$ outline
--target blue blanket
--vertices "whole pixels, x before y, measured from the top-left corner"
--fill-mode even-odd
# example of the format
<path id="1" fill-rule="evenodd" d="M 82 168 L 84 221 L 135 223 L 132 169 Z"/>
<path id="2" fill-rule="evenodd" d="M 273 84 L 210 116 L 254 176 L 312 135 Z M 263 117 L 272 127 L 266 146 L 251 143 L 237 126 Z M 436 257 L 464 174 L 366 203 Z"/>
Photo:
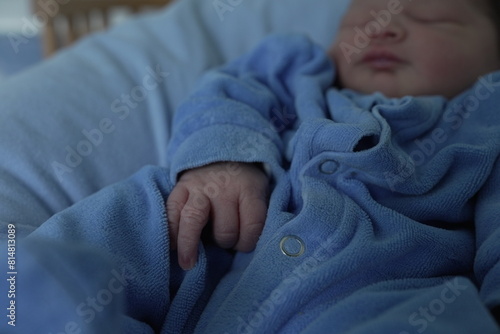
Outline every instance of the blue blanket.
<path id="1" fill-rule="evenodd" d="M 170 256 L 164 199 L 171 187 L 166 169 L 158 167 L 146 167 L 129 179 L 107 188 L 50 219 L 28 237 L 16 241 L 15 225 L 11 226 L 9 239 L 15 241 L 10 243 L 12 267 L 8 271 L 12 281 L 2 281 L 2 291 L 12 290 L 12 295 L 2 294 L 3 305 L 8 305 L 13 302 L 12 317 L 0 324 L 1 333 L 75 333 L 80 330 L 84 333 L 171 333 L 192 332 L 213 288 L 227 270 L 232 258 L 230 254 L 219 249 L 201 248 L 200 266 L 186 273 L 176 265 L 175 256 Z M 8 254 L 3 251 L 2 261 L 7 264 Z"/>
<path id="2" fill-rule="evenodd" d="M 1 333 L 67 332 L 104 333 L 357 333 L 499 333 L 499 329 L 489 311 L 500 305 L 500 256 L 499 185 L 500 114 L 494 112 L 499 101 L 500 73 L 483 76 L 474 87 L 449 102 L 439 97 L 387 99 L 378 94 L 367 96 L 329 88 L 334 70 L 322 48 L 299 36 L 278 36 L 265 40 L 255 51 L 206 76 L 195 93 L 179 108 L 169 151 L 169 167 L 145 167 L 130 178 L 109 187 L 52 217 L 15 246 L 10 279 L 1 291 L 14 290 L 15 297 L 3 294 L 4 306 L 14 301 L 16 328 L 1 322 Z M 266 163 L 273 178 L 274 189 L 265 228 L 254 253 L 235 255 L 208 245 L 200 245 L 199 262 L 193 270 L 185 273 L 176 264 L 174 252 L 170 252 L 164 201 L 180 171 L 215 161 L 229 160 Z"/>

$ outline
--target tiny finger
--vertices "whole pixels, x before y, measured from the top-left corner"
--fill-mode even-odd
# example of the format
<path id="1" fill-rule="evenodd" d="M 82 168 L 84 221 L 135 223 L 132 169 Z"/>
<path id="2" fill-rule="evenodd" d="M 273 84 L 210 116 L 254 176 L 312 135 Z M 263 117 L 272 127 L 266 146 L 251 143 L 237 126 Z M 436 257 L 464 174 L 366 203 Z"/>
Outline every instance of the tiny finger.
<path id="1" fill-rule="evenodd" d="M 200 192 L 190 193 L 189 198 L 181 213 L 177 243 L 179 265 L 185 270 L 192 269 L 196 263 L 198 252 L 198 247 L 202 231 L 207 224 L 210 212 L 210 200 Z"/>
<path id="2" fill-rule="evenodd" d="M 252 251 L 255 247 L 262 232 L 267 214 L 267 200 L 265 199 L 265 195 L 261 196 L 254 196 L 250 195 L 241 199 L 239 216 L 240 224 L 239 239 L 235 247 L 236 250 L 244 252 Z"/>
<path id="3" fill-rule="evenodd" d="M 239 223 L 238 202 L 221 199 L 215 199 L 213 202 L 212 218 L 213 236 L 216 243 L 219 247 L 227 249 L 234 247 L 238 241 L 239 235 Z"/>
<path id="4" fill-rule="evenodd" d="M 167 212 L 168 228 L 169 226 L 170 245 L 171 249 L 177 249 L 177 240 L 178 236 L 181 213 L 183 208 L 186 204 L 189 194 L 187 190 L 183 187 L 175 186 L 168 198 L 166 204 Z"/>

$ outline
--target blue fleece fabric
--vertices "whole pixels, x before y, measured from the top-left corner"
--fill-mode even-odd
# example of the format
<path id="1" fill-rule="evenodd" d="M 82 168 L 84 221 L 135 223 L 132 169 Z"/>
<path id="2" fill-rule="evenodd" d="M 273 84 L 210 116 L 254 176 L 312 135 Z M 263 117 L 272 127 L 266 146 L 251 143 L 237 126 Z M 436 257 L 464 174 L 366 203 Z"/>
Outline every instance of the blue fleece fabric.
<path id="1" fill-rule="evenodd" d="M 13 260 L 13 267 L 7 269 L 14 281 L 2 280 L 0 287 L 2 292 L 2 306 L 14 302 L 13 317 L 0 322 L 0 333 L 122 333 L 139 334 L 192 332 L 211 292 L 231 263 L 232 256 L 224 250 L 209 247 L 200 249 L 199 266 L 186 273 L 177 266 L 175 252 L 170 255 L 165 205 L 165 199 L 172 187 L 166 169 L 159 167 L 145 167 L 128 179 L 108 187 L 54 216 L 26 238 L 18 239 L 15 225 L 11 225 L 9 237 Z M 2 253 L 2 263 L 8 263 L 9 255 L 6 251 Z M 7 242 L 3 242 L 0 249 L 7 250 Z"/>
<path id="2" fill-rule="evenodd" d="M 499 328 L 487 309 L 500 306 L 499 185 L 500 115 L 496 110 L 500 97 L 500 72 L 486 75 L 467 91 L 450 101 L 437 97 L 388 99 L 378 94 L 366 96 L 330 88 L 335 72 L 323 49 L 302 36 L 271 36 L 251 53 L 207 75 L 176 115 L 173 137 L 168 150 L 169 167 L 146 167 L 128 179 L 108 187 L 52 217 L 19 244 L 18 272 L 28 272 L 19 278 L 18 319 L 33 317 L 33 322 L 23 322 L 23 332 L 61 332 L 66 325 L 85 329 L 84 333 L 376 333 L 500 333 Z M 180 171 L 217 161 L 261 162 L 269 166 L 274 188 L 264 231 L 253 253 L 233 255 L 207 245 L 201 245 L 198 265 L 186 274 L 177 267 L 174 253 L 170 254 L 164 201 Z M 45 322 L 35 315 L 40 306 L 30 302 L 31 291 L 56 297 L 52 322 Z M 66 270 L 57 271 L 45 255 L 53 247 L 58 256 L 54 261 Z M 1 322 L 2 333 L 19 333 Z"/>
<path id="3" fill-rule="evenodd" d="M 331 88 L 335 71 L 323 49 L 301 36 L 271 36 L 253 52 L 207 75 L 197 90 L 179 110 L 174 120 L 174 134 L 169 151 L 172 181 L 184 170 L 216 161 L 262 162 L 270 167 L 275 183 L 265 228 L 253 255 L 237 255 L 233 269 L 218 286 L 197 327 L 198 333 L 421 333 L 495 333 L 499 331 L 487 309 L 499 305 L 500 249 L 498 243 L 500 235 L 498 178 L 497 162 L 500 150 L 500 115 L 497 111 L 500 97 L 500 72 L 486 75 L 467 91 L 450 101 L 437 96 L 388 99 L 379 94 L 364 96 L 351 91 Z M 279 248 L 297 255 L 287 257 Z"/>

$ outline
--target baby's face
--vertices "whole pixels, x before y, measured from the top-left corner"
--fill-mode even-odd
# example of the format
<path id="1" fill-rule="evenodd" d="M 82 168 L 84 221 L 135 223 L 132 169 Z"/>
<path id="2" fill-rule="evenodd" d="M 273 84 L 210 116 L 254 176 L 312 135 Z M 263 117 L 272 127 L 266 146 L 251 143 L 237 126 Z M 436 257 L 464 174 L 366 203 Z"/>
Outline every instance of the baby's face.
<path id="1" fill-rule="evenodd" d="M 498 41 L 495 25 L 480 6 L 479 0 L 353 0 L 342 22 L 337 39 L 329 52 L 337 66 L 341 87 L 353 89 L 363 93 L 381 92 L 389 97 L 401 97 L 407 95 L 442 95 L 449 98 L 456 96 L 475 82 L 478 77 L 500 68 L 500 59 Z"/>

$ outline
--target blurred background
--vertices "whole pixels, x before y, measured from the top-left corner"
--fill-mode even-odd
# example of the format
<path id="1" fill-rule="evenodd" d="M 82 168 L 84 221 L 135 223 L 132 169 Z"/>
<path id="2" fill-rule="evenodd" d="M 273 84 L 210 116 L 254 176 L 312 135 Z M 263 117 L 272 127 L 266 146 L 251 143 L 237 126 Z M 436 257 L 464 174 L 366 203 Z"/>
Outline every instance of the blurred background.
<path id="1" fill-rule="evenodd" d="M 28 39 L 22 41 L 26 43 L 18 45 L 18 51 L 16 54 L 14 45 L 19 42 L 14 39 L 22 34 L 23 18 L 28 18 L 31 13 L 30 4 L 30 0 L 0 0 L 0 81 L 13 74 L 39 61 L 42 57 L 42 48 L 39 33 Z"/>
<path id="2" fill-rule="evenodd" d="M 172 0 L 0 0 L 0 82 L 48 57 L 52 56 L 57 51 L 89 33 L 103 29 L 126 20 L 135 14 L 155 10 L 168 4 Z"/>

